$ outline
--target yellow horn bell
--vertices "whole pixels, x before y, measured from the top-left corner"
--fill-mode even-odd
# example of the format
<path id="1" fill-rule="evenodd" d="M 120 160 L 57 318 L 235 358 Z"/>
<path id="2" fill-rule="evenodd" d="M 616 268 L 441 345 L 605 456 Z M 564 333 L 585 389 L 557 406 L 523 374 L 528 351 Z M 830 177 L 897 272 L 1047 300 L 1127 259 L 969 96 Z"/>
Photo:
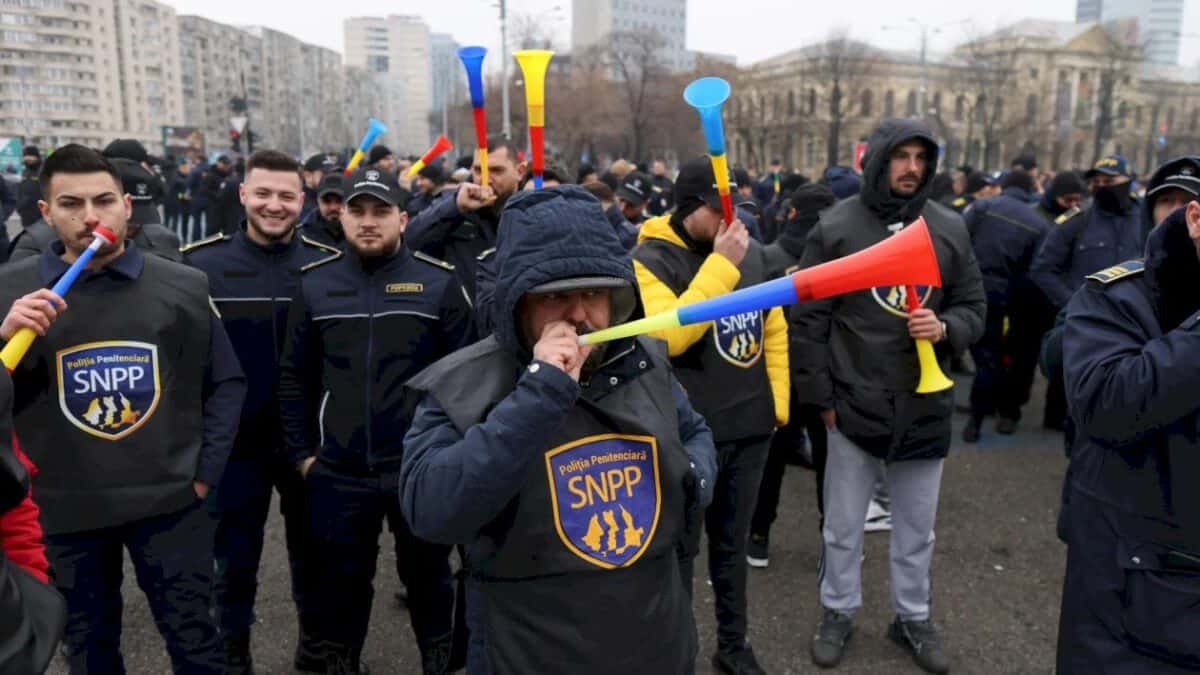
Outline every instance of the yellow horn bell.
<path id="1" fill-rule="evenodd" d="M 544 50 L 520 50 L 512 54 L 517 61 L 522 72 L 526 94 L 527 107 L 529 119 L 528 123 L 532 126 L 544 126 L 545 86 L 545 78 L 549 62 L 554 55 L 554 51 Z"/>
<path id="2" fill-rule="evenodd" d="M 920 377 L 916 392 L 921 394 L 934 393 L 947 390 L 954 386 L 954 382 L 944 374 L 939 365 L 932 343 L 924 338 L 915 340 L 920 370 Z"/>

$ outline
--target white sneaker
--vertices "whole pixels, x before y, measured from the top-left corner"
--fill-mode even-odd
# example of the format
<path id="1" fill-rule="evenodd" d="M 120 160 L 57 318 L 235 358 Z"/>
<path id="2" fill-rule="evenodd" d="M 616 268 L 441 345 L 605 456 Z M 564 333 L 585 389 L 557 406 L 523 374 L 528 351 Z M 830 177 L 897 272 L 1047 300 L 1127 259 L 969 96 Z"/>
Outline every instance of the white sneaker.
<path id="1" fill-rule="evenodd" d="M 889 531 L 892 529 L 891 522 L 891 514 L 889 510 L 882 505 L 876 500 L 872 498 L 867 512 L 864 527 L 865 532 Z"/>

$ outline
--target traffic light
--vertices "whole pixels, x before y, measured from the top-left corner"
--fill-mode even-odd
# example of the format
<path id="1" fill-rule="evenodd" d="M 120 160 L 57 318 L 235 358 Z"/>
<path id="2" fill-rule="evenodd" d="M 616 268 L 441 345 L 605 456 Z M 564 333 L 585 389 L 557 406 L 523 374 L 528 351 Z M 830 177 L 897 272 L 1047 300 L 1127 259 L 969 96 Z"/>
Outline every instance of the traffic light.
<path id="1" fill-rule="evenodd" d="M 236 152 L 241 152 L 241 134 L 236 130 L 230 129 L 229 133 L 230 133 L 231 148 Z"/>

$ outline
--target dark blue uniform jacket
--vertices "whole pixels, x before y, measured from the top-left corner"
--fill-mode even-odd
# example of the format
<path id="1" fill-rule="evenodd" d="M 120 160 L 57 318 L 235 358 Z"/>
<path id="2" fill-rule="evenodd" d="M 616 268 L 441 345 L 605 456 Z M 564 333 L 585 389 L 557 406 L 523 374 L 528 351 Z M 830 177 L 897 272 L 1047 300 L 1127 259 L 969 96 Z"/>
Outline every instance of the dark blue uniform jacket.
<path id="1" fill-rule="evenodd" d="M 1056 309 L 1065 306 L 1073 294 L 1083 283 L 1086 276 L 1126 260 L 1139 257 L 1143 252 L 1144 237 L 1141 210 L 1136 203 L 1128 212 L 1121 214 L 1110 213 L 1094 206 L 1062 223 L 1051 227 L 1031 267 L 1030 278 L 1043 292 Z"/>
<path id="2" fill-rule="evenodd" d="M 1200 554 L 1200 397 L 1200 261 L 1192 241 L 1188 238 L 1181 209 L 1153 231 L 1148 241 L 1144 272 L 1136 261 L 1094 275 L 1070 303 L 1063 344 L 1068 400 L 1080 433 L 1072 454 L 1073 487 L 1117 509 L 1128 521 L 1122 532 L 1143 541 Z"/>
<path id="3" fill-rule="evenodd" d="M 364 260 L 352 253 L 304 271 L 290 309 L 280 370 L 279 397 L 286 452 L 293 464 L 313 455 L 342 471 L 357 473 L 397 469 L 415 401 L 403 389 L 404 382 L 435 361 L 469 343 L 473 334 L 470 307 L 451 265 L 409 250 L 406 243 L 396 254 L 385 258 Z"/>
<path id="4" fill-rule="evenodd" d="M 1046 231 L 1046 223 L 1028 204 L 1028 192 L 1016 186 L 1005 189 L 1002 194 L 993 198 L 974 202 L 964 214 L 964 220 L 971 235 L 972 244 L 983 278 L 984 287 L 990 302 L 1005 303 L 1010 295 L 1010 286 L 1023 283 Z"/>

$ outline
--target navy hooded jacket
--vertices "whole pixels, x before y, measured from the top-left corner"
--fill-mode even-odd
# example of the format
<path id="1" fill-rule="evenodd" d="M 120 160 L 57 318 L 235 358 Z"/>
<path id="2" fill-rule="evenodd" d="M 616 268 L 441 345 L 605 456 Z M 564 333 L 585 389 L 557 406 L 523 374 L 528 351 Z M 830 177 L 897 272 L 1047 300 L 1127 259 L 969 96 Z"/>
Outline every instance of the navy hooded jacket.
<path id="1" fill-rule="evenodd" d="M 514 389 L 492 409 L 483 422 L 460 434 L 443 404 L 427 393 L 419 405 L 403 444 L 406 452 L 401 471 L 401 506 L 416 536 L 432 541 L 448 543 L 472 543 L 482 527 L 496 518 L 519 491 L 532 462 L 542 462 L 542 453 L 529 450 L 543 446 L 547 425 L 563 419 L 581 395 L 581 385 L 555 366 L 543 363 L 520 370 Z M 518 301 L 532 288 L 551 281 L 582 276 L 625 278 L 633 289 L 636 285 L 632 264 L 594 197 L 578 186 L 566 185 L 514 195 L 502 214 L 495 261 L 496 276 L 493 338 L 525 365 L 532 361 L 531 349 L 522 338 L 517 315 Z M 715 453 L 711 432 L 676 380 L 673 385 L 674 401 L 662 403 L 674 406 L 679 422 L 679 434 L 696 472 L 702 503 L 707 506 L 716 474 Z M 606 352 L 613 355 L 590 378 L 592 382 L 626 381 L 636 376 L 646 357 L 636 339 L 611 342 Z M 567 208 L 566 202 L 583 200 L 595 205 L 594 218 L 578 222 L 579 207 Z M 635 306 L 632 319 L 641 315 L 640 306 Z"/>

